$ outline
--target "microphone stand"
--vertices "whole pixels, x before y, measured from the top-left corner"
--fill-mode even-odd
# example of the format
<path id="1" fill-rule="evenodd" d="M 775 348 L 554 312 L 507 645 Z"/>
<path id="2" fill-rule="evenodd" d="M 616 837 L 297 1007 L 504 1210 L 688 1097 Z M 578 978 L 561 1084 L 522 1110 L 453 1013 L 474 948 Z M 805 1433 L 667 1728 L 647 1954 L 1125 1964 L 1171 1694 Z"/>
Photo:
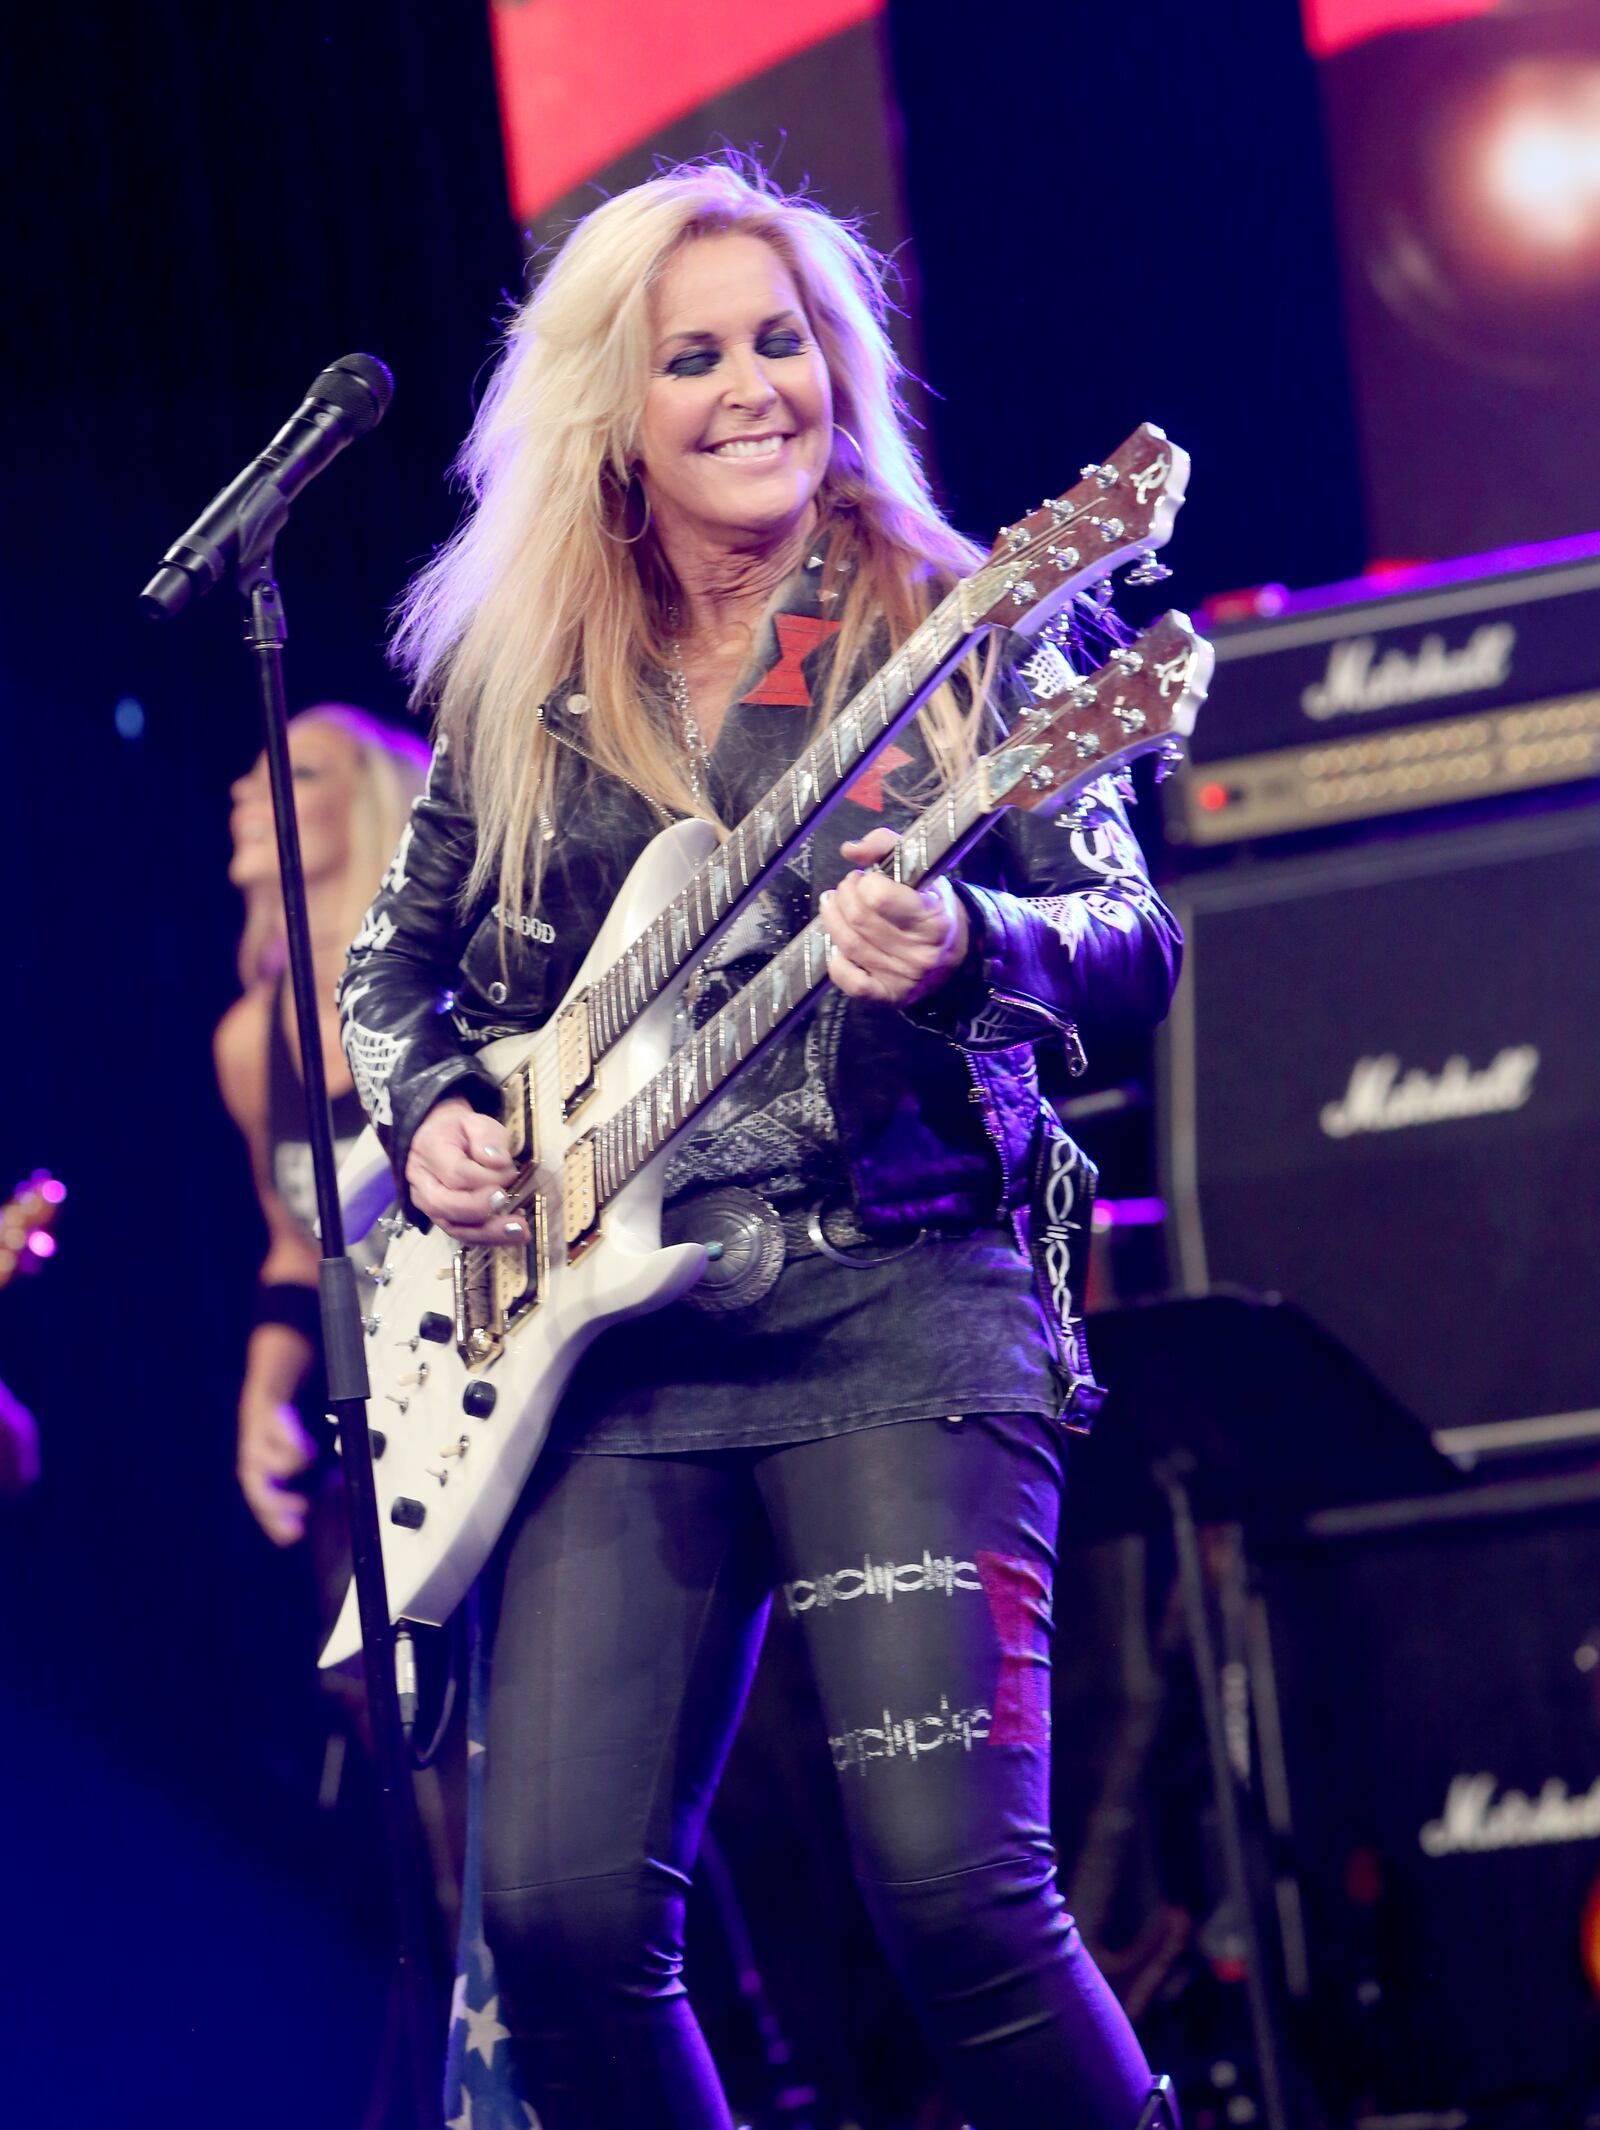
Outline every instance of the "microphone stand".
<path id="1" fill-rule="evenodd" d="M 282 652 L 287 633 L 282 597 L 274 576 L 273 541 L 288 511 L 277 498 L 242 535 L 238 582 L 244 609 L 244 636 L 257 674 L 272 792 L 283 904 L 320 1227 L 319 1295 L 329 1412 L 337 1425 L 346 1492 L 376 1772 L 395 1909 L 401 2017 L 415 2130 L 439 2130 L 442 2106 L 442 2021 L 415 1800 L 397 1690 L 394 1629 L 390 1625 L 367 1414 L 370 1391 L 354 1265 L 346 1254 L 320 1035 L 320 1018 L 289 754 Z"/>

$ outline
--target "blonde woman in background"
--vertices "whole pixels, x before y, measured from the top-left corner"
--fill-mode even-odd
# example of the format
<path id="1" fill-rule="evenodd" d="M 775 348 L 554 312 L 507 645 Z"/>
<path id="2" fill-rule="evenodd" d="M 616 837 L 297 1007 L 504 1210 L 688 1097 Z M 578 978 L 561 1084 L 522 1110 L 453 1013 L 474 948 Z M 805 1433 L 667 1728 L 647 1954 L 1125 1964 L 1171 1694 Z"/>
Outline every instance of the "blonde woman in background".
<path id="1" fill-rule="evenodd" d="M 270 789 L 264 756 L 232 786 L 230 882 L 243 893 L 246 911 L 237 964 L 243 993 L 223 1017 L 214 1039 L 215 1066 L 224 1103 L 246 1142 L 269 1241 L 259 1278 L 237 1415 L 237 1472 L 244 1499 L 267 1538 L 284 1548 L 305 1534 L 309 1502 L 300 1482 L 316 1462 L 317 1448 L 294 1404 L 319 1355 L 314 1197 L 294 1001 L 290 986 Z M 340 1154 L 366 1123 L 340 1047 L 333 990 L 346 953 L 402 833 L 427 769 L 425 747 L 352 706 L 325 702 L 301 712 L 290 724 L 289 743 L 320 1008 L 318 1032 Z"/>

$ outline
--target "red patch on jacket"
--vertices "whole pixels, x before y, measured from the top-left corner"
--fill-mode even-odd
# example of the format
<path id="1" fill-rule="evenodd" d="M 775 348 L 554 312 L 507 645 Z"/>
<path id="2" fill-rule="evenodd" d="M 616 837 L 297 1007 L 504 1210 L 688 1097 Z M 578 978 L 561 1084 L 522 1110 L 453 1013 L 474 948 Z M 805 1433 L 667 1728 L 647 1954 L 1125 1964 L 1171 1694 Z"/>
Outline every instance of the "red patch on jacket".
<path id="1" fill-rule="evenodd" d="M 846 791 L 846 798 L 864 809 L 880 814 L 884 809 L 883 779 L 886 774 L 913 761 L 913 756 L 891 743 Z"/>
<path id="2" fill-rule="evenodd" d="M 744 700 L 749 704 L 804 708 L 812 708 L 813 701 L 809 681 L 803 669 L 803 661 L 838 630 L 840 624 L 834 620 L 799 614 L 778 614 L 773 618 L 779 646 L 779 659 Z"/>

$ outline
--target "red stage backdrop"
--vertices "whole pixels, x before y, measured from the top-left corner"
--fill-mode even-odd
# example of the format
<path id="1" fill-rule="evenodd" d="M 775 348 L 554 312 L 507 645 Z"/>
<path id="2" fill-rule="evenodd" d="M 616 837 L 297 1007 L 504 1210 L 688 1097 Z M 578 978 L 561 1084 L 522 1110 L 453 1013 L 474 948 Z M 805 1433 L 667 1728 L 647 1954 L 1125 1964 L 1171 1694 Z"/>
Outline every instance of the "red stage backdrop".
<path id="1" fill-rule="evenodd" d="M 788 188 L 806 181 L 830 211 L 865 217 L 867 236 L 879 249 L 895 253 L 904 242 L 894 118 L 883 39 L 884 0 L 785 0 L 781 7 L 726 0 L 491 0 L 491 20 L 512 208 L 533 247 L 550 243 L 598 199 L 643 179 L 661 163 L 687 159 L 724 146 L 757 152 Z"/>
<path id="2" fill-rule="evenodd" d="M 1308 46 L 1316 57 L 1324 58 L 1368 38 L 1400 28 L 1434 25 L 1491 11 L 1497 0 L 1302 0 Z"/>
<path id="3" fill-rule="evenodd" d="M 1600 396 L 1593 387 L 1600 355 L 1600 9 L 1593 0 L 1303 0 L 1307 42 L 1322 62 L 1373 554 L 1407 558 L 1449 557 L 1600 527 Z"/>

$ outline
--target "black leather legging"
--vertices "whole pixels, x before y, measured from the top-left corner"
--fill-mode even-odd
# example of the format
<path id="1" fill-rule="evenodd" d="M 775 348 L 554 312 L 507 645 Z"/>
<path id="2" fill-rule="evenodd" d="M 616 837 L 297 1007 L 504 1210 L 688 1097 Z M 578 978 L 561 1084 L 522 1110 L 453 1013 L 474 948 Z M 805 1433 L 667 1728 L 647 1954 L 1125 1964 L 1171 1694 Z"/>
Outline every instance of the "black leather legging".
<path id="1" fill-rule="evenodd" d="M 996 1416 L 888 1425 L 780 1450 L 552 1459 L 539 1469 L 509 1546 L 490 1707 L 484 1913 L 521 2070 L 546 2130 L 726 2130 L 730 2117 L 680 1979 L 685 1893 L 708 1807 L 744 1700 L 774 1590 L 779 1615 L 804 1634 L 830 1738 L 855 1868 L 882 1941 L 925 2025 L 951 2091 L 979 2130 L 1134 2130 L 1150 2081 L 1138 2044 L 1061 1905 L 1048 1826 L 1049 1604 L 1061 1483 L 1059 1443 L 1042 1420 Z"/>

